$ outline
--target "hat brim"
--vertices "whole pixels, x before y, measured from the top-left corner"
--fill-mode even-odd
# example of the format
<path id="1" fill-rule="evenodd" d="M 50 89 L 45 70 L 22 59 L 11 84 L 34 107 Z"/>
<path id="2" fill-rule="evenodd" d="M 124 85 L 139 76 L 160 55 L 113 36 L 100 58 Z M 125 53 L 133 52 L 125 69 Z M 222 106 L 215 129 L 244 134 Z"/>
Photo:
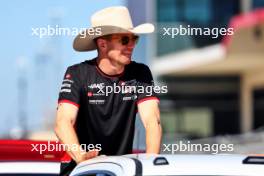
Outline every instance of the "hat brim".
<path id="1" fill-rule="evenodd" d="M 81 32 L 80 34 L 75 37 L 73 44 L 73 48 L 77 51 L 91 51 L 96 49 L 96 45 L 95 44 L 94 39 L 99 37 L 111 34 L 125 33 L 144 34 L 151 33 L 154 31 L 154 27 L 152 24 L 148 23 L 144 23 L 144 24 L 139 25 L 131 29 L 126 29 L 114 26 L 100 26 L 86 29 L 86 30 Z"/>

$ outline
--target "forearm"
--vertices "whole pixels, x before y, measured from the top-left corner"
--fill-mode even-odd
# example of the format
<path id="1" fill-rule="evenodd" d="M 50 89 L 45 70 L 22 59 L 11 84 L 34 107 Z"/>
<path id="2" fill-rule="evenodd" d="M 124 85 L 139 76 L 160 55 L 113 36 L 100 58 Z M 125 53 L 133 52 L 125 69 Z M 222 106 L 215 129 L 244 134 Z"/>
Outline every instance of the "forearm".
<path id="1" fill-rule="evenodd" d="M 156 154 L 160 153 L 160 149 L 162 133 L 162 129 L 160 123 L 158 122 L 151 122 L 153 123 L 149 123 L 147 127 L 146 125 L 146 153 L 156 153 Z"/>
<path id="2" fill-rule="evenodd" d="M 62 144 L 65 144 L 67 152 L 71 157 L 74 160 L 78 163 L 79 162 L 82 160 L 82 156 L 83 152 L 81 149 L 81 147 L 78 140 L 77 135 L 73 126 L 70 122 L 66 122 L 62 121 L 61 122 L 56 124 L 55 128 L 55 132 L 57 136 Z M 73 151 L 73 147 L 74 145 L 74 149 Z M 76 147 L 77 146 L 79 147 Z"/>

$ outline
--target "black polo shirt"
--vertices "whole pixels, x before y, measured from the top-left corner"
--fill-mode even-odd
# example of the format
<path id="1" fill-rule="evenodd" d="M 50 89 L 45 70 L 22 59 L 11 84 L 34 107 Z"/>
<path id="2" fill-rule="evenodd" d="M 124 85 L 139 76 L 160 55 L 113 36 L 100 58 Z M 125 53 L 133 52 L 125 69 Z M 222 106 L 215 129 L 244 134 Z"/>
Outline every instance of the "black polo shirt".
<path id="1" fill-rule="evenodd" d="M 99 154 L 114 155 L 130 154 L 132 151 L 135 123 L 135 118 L 137 111 L 137 104 L 150 99 L 158 99 L 154 91 L 150 91 L 153 86 L 153 79 L 150 70 L 146 65 L 137 63 L 133 61 L 125 67 L 123 74 L 110 76 L 102 72 L 97 65 L 96 59 L 93 59 L 68 67 L 64 77 L 59 96 L 59 102 L 70 103 L 78 107 L 79 109 L 76 121 L 76 131 L 80 144 L 92 145 L 100 144 L 102 149 Z"/>

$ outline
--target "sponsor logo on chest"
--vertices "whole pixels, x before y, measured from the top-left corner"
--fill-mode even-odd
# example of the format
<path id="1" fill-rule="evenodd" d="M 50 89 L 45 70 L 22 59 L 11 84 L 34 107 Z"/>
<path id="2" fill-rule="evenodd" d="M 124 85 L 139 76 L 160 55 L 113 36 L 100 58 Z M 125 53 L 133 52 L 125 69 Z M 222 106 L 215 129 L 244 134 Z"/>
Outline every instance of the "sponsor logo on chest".
<path id="1" fill-rule="evenodd" d="M 99 100 L 95 99 L 97 100 L 89 100 L 89 104 L 104 104 L 105 102 L 105 100 Z"/>

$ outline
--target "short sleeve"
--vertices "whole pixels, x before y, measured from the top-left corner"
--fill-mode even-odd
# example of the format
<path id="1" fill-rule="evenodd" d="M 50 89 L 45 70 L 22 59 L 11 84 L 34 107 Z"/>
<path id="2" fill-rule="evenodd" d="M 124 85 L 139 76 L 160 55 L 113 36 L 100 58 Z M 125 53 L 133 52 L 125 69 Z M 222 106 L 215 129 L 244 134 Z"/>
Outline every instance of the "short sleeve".
<path id="1" fill-rule="evenodd" d="M 71 66 L 72 67 L 68 67 L 64 76 L 59 94 L 59 97 L 58 102 L 61 103 L 61 102 L 65 103 L 69 103 L 79 107 L 80 103 L 80 99 L 81 85 L 79 72 L 77 67 Z"/>
<path id="2" fill-rule="evenodd" d="M 158 97 L 157 93 L 154 91 L 154 87 L 155 87 L 153 78 L 150 70 L 148 67 L 148 66 L 142 64 L 142 67 L 138 70 L 139 72 L 138 77 L 137 94 L 137 104 L 141 103 L 142 102 L 147 100 L 151 100 L 154 99 L 159 100 Z"/>

